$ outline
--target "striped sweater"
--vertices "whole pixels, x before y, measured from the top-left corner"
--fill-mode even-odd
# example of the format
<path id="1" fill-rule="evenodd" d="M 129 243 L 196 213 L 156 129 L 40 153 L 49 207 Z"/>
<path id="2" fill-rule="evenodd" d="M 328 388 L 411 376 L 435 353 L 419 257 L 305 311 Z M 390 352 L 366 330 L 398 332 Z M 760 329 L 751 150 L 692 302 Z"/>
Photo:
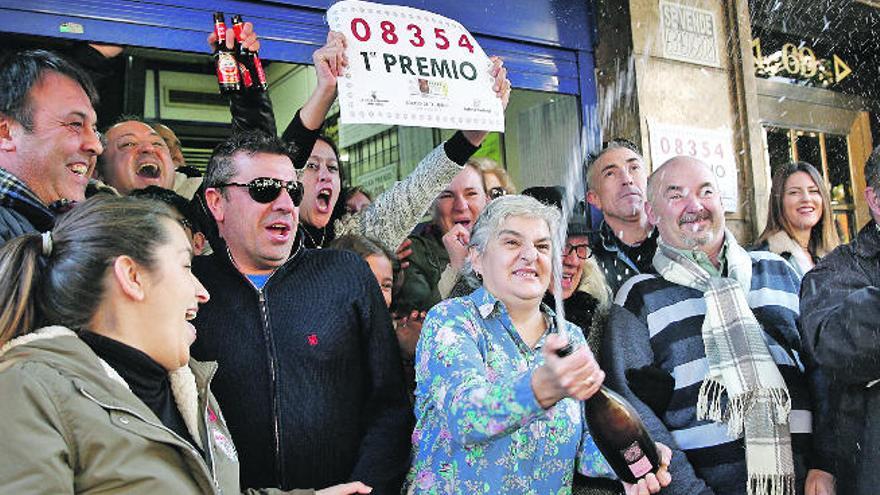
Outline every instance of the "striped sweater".
<path id="1" fill-rule="evenodd" d="M 631 278 L 618 292 L 603 346 L 606 384 L 630 400 L 641 415 L 654 439 L 673 448 L 672 483 L 663 494 L 745 494 L 747 477 L 743 438 L 729 439 L 726 425 L 696 418 L 696 407 L 699 388 L 708 371 L 702 335 L 702 326 L 707 309 L 701 291 L 671 283 L 657 275 L 643 274 Z M 807 379 L 799 354 L 801 348 L 797 324 L 799 307 L 797 278 L 785 261 L 773 253 L 751 252 L 753 271 L 748 302 L 757 320 L 762 326 L 768 347 L 788 387 L 792 400 L 791 424 L 798 493 L 802 493 L 812 420 Z M 654 412 L 629 388 L 626 372 L 650 365 L 668 373 L 674 378 L 674 387 L 666 410 Z"/>

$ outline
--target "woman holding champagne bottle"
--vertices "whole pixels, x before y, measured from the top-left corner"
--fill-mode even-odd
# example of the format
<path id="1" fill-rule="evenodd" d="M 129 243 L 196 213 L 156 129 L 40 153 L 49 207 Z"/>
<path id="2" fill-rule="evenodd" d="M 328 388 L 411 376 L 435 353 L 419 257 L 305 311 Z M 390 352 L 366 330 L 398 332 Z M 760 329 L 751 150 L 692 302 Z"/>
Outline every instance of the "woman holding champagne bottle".
<path id="1" fill-rule="evenodd" d="M 553 245 L 559 221 L 559 211 L 532 198 L 514 195 L 496 199 L 485 208 L 472 230 L 466 271 L 483 285 L 466 297 L 447 300 L 432 308 L 425 321 L 416 354 L 416 427 L 413 434 L 414 460 L 407 479 L 409 493 L 478 494 L 569 493 L 575 469 L 587 476 L 614 477 L 611 468 L 596 446 L 583 420 L 583 402 L 598 392 L 605 376 L 584 342 L 583 333 L 569 322 L 564 330 L 556 327 L 552 310 L 540 303 L 550 283 L 552 263 L 561 251 Z M 659 444 L 661 465 L 632 484 L 624 484 L 628 495 L 655 493 L 672 481 L 666 469 L 670 456 L 669 449 Z M 576 350 L 564 358 L 555 354 L 570 341 Z"/>

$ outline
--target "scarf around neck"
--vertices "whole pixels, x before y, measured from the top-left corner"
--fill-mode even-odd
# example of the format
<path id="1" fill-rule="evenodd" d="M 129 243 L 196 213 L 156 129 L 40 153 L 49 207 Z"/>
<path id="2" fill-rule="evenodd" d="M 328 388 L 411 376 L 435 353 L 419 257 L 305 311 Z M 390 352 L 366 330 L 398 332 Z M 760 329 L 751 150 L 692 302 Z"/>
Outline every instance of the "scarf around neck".
<path id="1" fill-rule="evenodd" d="M 744 431 L 749 495 L 794 495 L 794 470 L 788 419 L 792 401 L 785 383 L 763 337 L 763 331 L 747 302 L 746 295 L 751 288 L 752 266 L 750 256 L 736 241 L 728 230 L 724 232 L 727 246 L 727 277 L 712 277 L 694 261 L 676 251 L 661 240 L 654 258 L 654 265 L 661 277 L 670 282 L 702 291 L 706 305 L 706 314 L 702 326 L 702 334 L 709 371 L 698 392 L 697 418 L 727 423 L 729 437 L 738 438 Z M 725 392 L 728 400 L 726 409 L 722 411 L 722 396 Z"/>

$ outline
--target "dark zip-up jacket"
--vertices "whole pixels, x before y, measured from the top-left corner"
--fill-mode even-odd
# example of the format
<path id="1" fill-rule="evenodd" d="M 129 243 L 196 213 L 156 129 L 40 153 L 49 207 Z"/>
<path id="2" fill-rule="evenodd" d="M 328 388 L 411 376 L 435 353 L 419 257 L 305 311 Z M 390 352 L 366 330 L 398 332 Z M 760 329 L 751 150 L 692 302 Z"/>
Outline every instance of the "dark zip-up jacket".
<path id="1" fill-rule="evenodd" d="M 611 229 L 612 228 L 603 220 L 599 230 L 592 235 L 590 239 L 591 248 L 598 265 L 604 275 L 614 296 L 620 288 L 630 277 L 643 273 L 655 273 L 652 262 L 657 245 L 658 232 L 655 228 L 642 243 L 636 247 L 626 246 Z"/>
<path id="2" fill-rule="evenodd" d="M 384 300 L 368 265 L 353 253 L 331 250 L 304 250 L 300 236 L 289 260 L 275 271 L 260 291 L 235 268 L 223 244 L 218 244 L 212 256 L 195 258 L 193 270 L 211 294 L 210 302 L 203 305 L 194 323 L 200 334 L 192 349 L 193 356 L 217 361 L 220 367 L 212 385 L 240 453 L 242 487 L 280 487 L 309 486 L 319 488 L 356 479 L 374 487 L 373 493 L 398 493 L 408 460 L 409 437 L 413 421 L 405 391 L 399 349 Z"/>
<path id="3" fill-rule="evenodd" d="M 840 246 L 819 261 L 813 269 L 807 272 L 801 285 L 800 302 L 801 313 L 800 324 L 807 355 L 815 361 L 829 381 L 819 403 L 828 406 L 817 419 L 814 415 L 814 424 L 819 433 L 821 451 L 828 465 L 824 468 L 836 475 L 837 494 L 867 495 L 877 493 L 880 480 L 880 404 L 880 328 L 878 321 L 880 302 L 880 231 L 872 220 L 859 233 L 852 243 Z"/>

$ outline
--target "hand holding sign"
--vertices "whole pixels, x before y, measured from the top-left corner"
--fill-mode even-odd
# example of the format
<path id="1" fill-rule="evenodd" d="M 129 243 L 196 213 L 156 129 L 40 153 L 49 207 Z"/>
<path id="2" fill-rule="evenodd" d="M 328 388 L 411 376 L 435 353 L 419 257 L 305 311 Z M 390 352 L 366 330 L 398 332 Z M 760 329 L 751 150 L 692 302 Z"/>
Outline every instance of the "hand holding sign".
<path id="1" fill-rule="evenodd" d="M 505 70 L 497 63 L 493 64 L 467 30 L 457 22 L 429 12 L 405 7 L 391 6 L 353 0 L 344 0 L 333 5 L 326 14 L 331 29 L 343 33 L 347 41 L 346 54 L 350 65 L 338 85 L 342 123 L 379 123 L 489 131 L 504 131 L 503 109 L 510 91 Z M 501 98 L 492 93 L 494 88 Z"/>
<path id="2" fill-rule="evenodd" d="M 348 58 L 345 52 L 347 45 L 345 36 L 341 32 L 329 31 L 325 45 L 313 53 L 313 58 L 319 86 L 331 86 L 335 89 L 337 82 L 337 78 L 343 75 L 345 68 L 349 65 Z"/>

